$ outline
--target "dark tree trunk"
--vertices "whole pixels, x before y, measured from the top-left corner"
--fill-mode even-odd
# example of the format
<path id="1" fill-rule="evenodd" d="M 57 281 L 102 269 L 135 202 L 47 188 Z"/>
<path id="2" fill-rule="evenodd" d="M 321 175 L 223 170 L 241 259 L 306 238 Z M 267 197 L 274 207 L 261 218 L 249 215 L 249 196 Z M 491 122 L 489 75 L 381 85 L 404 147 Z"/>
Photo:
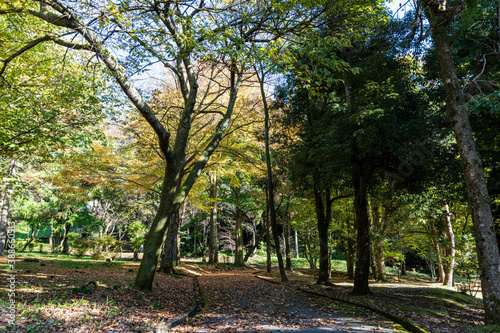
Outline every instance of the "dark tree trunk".
<path id="1" fill-rule="evenodd" d="M 61 253 L 68 255 L 69 253 L 70 248 L 69 245 L 69 239 L 68 234 L 70 233 L 71 225 L 72 224 L 66 223 L 65 226 L 65 231 L 63 240 L 62 245 L 63 243 L 63 252 Z"/>
<path id="2" fill-rule="evenodd" d="M 331 285 L 330 280 L 331 275 L 330 266 L 330 256 L 328 242 L 328 231 L 331 221 L 331 212 L 330 189 L 324 190 L 316 190 L 314 191 L 317 220 L 317 225 L 319 236 L 319 247 L 320 251 L 319 266 L 319 274 L 317 284 Z"/>
<path id="3" fill-rule="evenodd" d="M 177 231 L 178 229 L 177 227 L 179 223 L 178 212 L 174 215 L 176 215 L 170 228 L 168 229 L 166 239 L 163 245 L 163 248 L 161 256 L 160 268 L 157 270 L 160 272 L 169 274 L 174 272 L 174 263 L 176 248 Z"/>
<path id="4" fill-rule="evenodd" d="M 209 235 L 209 258 L 208 263 L 214 265 L 218 264 L 218 236 L 217 213 L 217 202 L 216 202 L 218 195 L 218 183 L 217 176 L 215 172 L 210 172 L 210 181 L 209 196 L 212 202 L 212 208 L 210 216 Z"/>
<path id="5" fill-rule="evenodd" d="M 266 209 L 265 218 L 266 240 L 266 263 L 267 273 L 271 273 L 272 264 L 271 259 L 271 237 L 270 214 L 269 195 L 267 189 L 266 192 Z"/>
<path id="6" fill-rule="evenodd" d="M 289 212 L 290 206 L 290 194 L 287 199 L 287 203 L 285 211 L 284 220 L 284 243 L 285 251 L 286 263 L 286 267 L 284 267 L 288 270 L 292 270 L 291 254 L 290 243 L 290 210 Z"/>
<path id="7" fill-rule="evenodd" d="M 353 172 L 353 178 L 355 194 L 355 198 L 354 203 L 356 215 L 357 237 L 357 251 L 355 272 L 353 294 L 356 295 L 366 295 L 370 293 L 369 282 L 368 284 L 370 272 L 370 221 L 368 213 L 367 188 L 367 180 L 360 170 Z"/>
<path id="8" fill-rule="evenodd" d="M 353 293 L 355 295 L 365 295 L 370 293 L 369 284 L 368 284 L 370 272 L 370 221 L 368 211 L 367 189 L 368 185 L 369 168 L 365 159 L 360 151 L 353 132 L 350 139 L 351 169 L 352 183 L 355 195 L 354 200 L 354 206 L 356 218 L 355 224 L 357 229 L 357 243 L 356 262 Z M 353 96 L 350 78 L 346 75 L 345 84 L 346 104 L 350 115 L 354 115 Z"/>
<path id="9" fill-rule="evenodd" d="M 500 324 L 500 255 L 498 245 L 496 241 L 490 200 L 484 176 L 482 161 L 476 146 L 468 116 L 468 110 L 466 106 L 467 99 L 461 88 L 459 79 L 456 73 L 452 55 L 451 44 L 449 36 L 451 23 L 455 16 L 453 16 L 448 24 L 432 29 L 432 37 L 436 50 L 441 77 L 446 93 L 446 107 L 448 116 L 451 122 L 460 156 L 468 194 L 468 200 L 471 209 L 481 282 L 486 323 L 491 324 Z M 425 13 L 432 26 L 448 18 L 440 15 L 447 10 L 446 5 L 434 4 L 430 1 L 423 1 L 429 5 Z M 457 15 L 456 11 L 452 12 L 446 15 Z"/>

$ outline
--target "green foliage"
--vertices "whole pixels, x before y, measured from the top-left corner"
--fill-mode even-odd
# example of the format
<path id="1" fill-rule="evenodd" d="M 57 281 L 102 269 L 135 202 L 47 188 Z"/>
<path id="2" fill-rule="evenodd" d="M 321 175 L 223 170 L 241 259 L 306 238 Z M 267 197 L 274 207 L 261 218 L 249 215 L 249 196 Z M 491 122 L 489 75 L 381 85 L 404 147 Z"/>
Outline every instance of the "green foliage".
<path id="1" fill-rule="evenodd" d="M 152 303 L 152 307 L 158 310 L 162 310 L 163 308 L 163 307 L 160 301 L 155 301 Z"/>
<path id="2" fill-rule="evenodd" d="M 127 231 L 129 235 L 132 248 L 134 252 L 139 252 L 142 244 L 144 243 L 145 236 L 147 231 L 147 227 L 142 222 L 138 221 L 134 221 L 129 224 Z"/>

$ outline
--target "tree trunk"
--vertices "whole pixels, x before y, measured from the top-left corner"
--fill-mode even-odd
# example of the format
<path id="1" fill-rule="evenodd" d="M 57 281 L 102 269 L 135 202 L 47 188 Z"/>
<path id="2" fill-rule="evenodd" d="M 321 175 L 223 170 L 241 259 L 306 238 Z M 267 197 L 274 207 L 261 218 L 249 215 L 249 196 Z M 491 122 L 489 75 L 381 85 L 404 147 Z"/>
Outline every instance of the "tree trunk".
<path id="1" fill-rule="evenodd" d="M 218 236 L 217 213 L 217 202 L 216 202 L 218 195 L 218 180 L 216 172 L 212 171 L 209 173 L 210 177 L 210 181 L 209 196 L 212 203 L 212 208 L 210 216 L 209 239 L 209 258 L 208 263 L 212 265 L 218 264 Z"/>
<path id="2" fill-rule="evenodd" d="M 370 258 L 371 272 L 373 279 L 377 279 L 378 273 L 378 267 L 376 257 L 376 246 L 375 242 L 372 241 L 370 244 Z"/>
<path id="3" fill-rule="evenodd" d="M 66 255 L 69 255 L 69 249 L 70 251 L 69 243 L 69 239 L 68 234 L 70 233 L 71 225 L 70 223 L 66 223 L 65 226 L 65 230 L 64 237 L 62 242 L 63 246 L 63 250 L 62 253 Z"/>
<path id="4" fill-rule="evenodd" d="M 245 255 L 244 260 L 244 262 L 247 262 L 250 256 L 251 256 L 255 253 L 258 246 L 261 242 L 262 238 L 265 236 L 266 232 L 266 226 L 265 219 L 263 216 L 262 220 L 262 224 L 263 226 L 259 234 L 255 235 L 255 238 L 256 240 L 252 246 Z M 256 230 L 256 226 L 255 229 L 253 230 Z"/>
<path id="5" fill-rule="evenodd" d="M 165 170 L 165 179 L 162 190 L 159 208 L 150 228 L 145 240 L 143 255 L 134 283 L 134 288 L 140 290 L 152 290 L 153 281 L 158 262 L 167 233 L 173 223 L 177 211 L 184 200 L 186 196 L 174 197 L 178 186 L 178 179 L 175 170 L 167 163 Z"/>
<path id="6" fill-rule="evenodd" d="M 299 249 L 298 238 L 298 234 L 297 229 L 294 229 L 295 241 L 295 255 L 296 259 L 299 259 Z"/>
<path id="7" fill-rule="evenodd" d="M 233 188 L 233 192 L 235 196 L 235 201 L 236 205 L 235 210 L 235 248 L 234 267 L 244 267 L 243 252 L 243 248 L 242 225 L 242 216 L 240 196 L 240 188 Z"/>
<path id="8" fill-rule="evenodd" d="M 346 246 L 346 262 L 348 279 L 350 280 L 354 280 L 354 264 L 355 248 L 355 244 L 354 240 L 355 236 L 355 231 L 353 227 L 352 227 L 349 219 L 347 219 L 346 222 L 347 235 Z"/>
<path id="9" fill-rule="evenodd" d="M 486 184 L 482 162 L 474 140 L 468 116 L 468 110 L 465 105 L 467 101 L 460 85 L 460 81 L 457 76 L 452 56 L 451 43 L 449 36 L 450 23 L 440 27 L 435 27 L 432 31 L 432 37 L 436 49 L 441 78 L 446 92 L 446 107 L 448 116 L 451 122 L 460 156 L 468 194 L 468 199 L 472 214 L 481 283 L 486 324 L 500 324 L 500 254 L 494 231 L 494 226 L 489 195 Z M 430 6 L 426 11 L 426 15 L 432 26 L 444 18 L 439 16 L 441 9 L 440 4 Z"/>
<path id="10" fill-rule="evenodd" d="M 434 247 L 436 254 L 436 260 L 438 272 L 439 280 L 442 283 L 444 283 L 444 270 L 441 256 L 441 252 L 439 244 L 437 242 L 433 242 Z"/>
<path id="11" fill-rule="evenodd" d="M 377 243 L 376 247 L 377 267 L 377 280 L 381 281 L 385 281 L 387 280 L 386 273 L 385 261 L 384 248 L 384 243 L 385 242 L 381 241 Z"/>
<path id="12" fill-rule="evenodd" d="M 6 186 L 7 187 L 3 194 L 2 199 L 2 205 L 0 205 L 1 212 L 0 213 L 0 256 L 3 256 L 3 252 L 7 241 L 7 229 L 10 207 L 10 203 L 12 195 L 13 190 L 12 189 L 12 183 Z M 10 164 L 8 172 L 7 177 L 14 177 L 16 173 L 17 164 L 16 166 L 16 160 L 12 160 Z"/>
<path id="13" fill-rule="evenodd" d="M 271 273 L 272 264 L 271 257 L 271 233 L 270 228 L 271 230 L 270 221 L 270 214 L 269 195 L 267 189 L 266 191 L 266 211 L 265 216 L 266 216 L 265 220 L 266 236 L 266 261 L 267 273 Z"/>
<path id="14" fill-rule="evenodd" d="M 366 295 L 370 293 L 369 282 L 370 250 L 370 221 L 368 213 L 367 188 L 366 178 L 363 176 L 361 171 L 354 171 L 353 182 L 354 182 L 355 196 L 354 203 L 356 214 L 357 236 L 357 248 L 356 263 L 354 281 L 354 287 L 352 293 L 355 295 Z"/>
<path id="15" fill-rule="evenodd" d="M 170 274 L 170 273 L 174 273 L 174 261 L 176 256 L 175 253 L 177 248 L 176 246 L 177 232 L 178 228 L 177 227 L 179 223 L 178 213 L 176 213 L 174 220 L 170 228 L 168 229 L 166 239 L 163 245 L 163 249 L 162 251 L 159 272 Z"/>
<path id="16" fill-rule="evenodd" d="M 446 212 L 446 232 L 448 239 L 449 245 L 448 243 L 447 264 L 445 272 L 444 285 L 454 286 L 454 278 L 455 256 L 455 239 L 451 221 L 451 216 L 448 203 L 445 204 Z"/>
<path id="17" fill-rule="evenodd" d="M 185 209 L 185 204 L 183 204 L 182 213 L 178 216 L 177 227 L 176 239 L 175 246 L 176 244 L 175 259 L 175 263 L 178 268 L 181 264 L 181 237 L 180 230 L 182 221 L 184 217 Z"/>
<path id="18" fill-rule="evenodd" d="M 287 203 L 285 211 L 284 222 L 284 245 L 285 249 L 286 267 L 284 267 L 288 270 L 292 270 L 291 256 L 290 241 L 290 210 L 289 212 L 290 206 L 290 194 L 287 199 Z"/>
<path id="19" fill-rule="evenodd" d="M 274 188 L 272 174 L 272 169 L 269 142 L 269 131 L 270 125 L 269 114 L 269 110 L 264 89 L 264 74 L 263 72 L 259 79 L 260 89 L 264 108 L 265 118 L 265 154 L 266 158 L 267 180 L 268 191 L 269 195 L 268 199 L 269 205 L 270 222 L 275 245 L 276 252 L 281 279 L 283 283 L 288 281 L 286 274 L 280 247 L 279 237 L 274 199 Z"/>
<path id="20" fill-rule="evenodd" d="M 59 230 L 54 233 L 54 238 L 52 246 L 52 253 L 56 253 L 60 244 L 61 238 L 61 231 Z"/>
<path id="21" fill-rule="evenodd" d="M 319 237 L 319 247 L 320 251 L 319 266 L 319 275 L 316 284 L 331 285 L 330 280 L 331 274 L 329 261 L 330 261 L 328 242 L 328 231 L 331 220 L 331 212 L 330 189 L 324 190 L 315 190 L 314 192 L 317 221 L 317 225 Z"/>

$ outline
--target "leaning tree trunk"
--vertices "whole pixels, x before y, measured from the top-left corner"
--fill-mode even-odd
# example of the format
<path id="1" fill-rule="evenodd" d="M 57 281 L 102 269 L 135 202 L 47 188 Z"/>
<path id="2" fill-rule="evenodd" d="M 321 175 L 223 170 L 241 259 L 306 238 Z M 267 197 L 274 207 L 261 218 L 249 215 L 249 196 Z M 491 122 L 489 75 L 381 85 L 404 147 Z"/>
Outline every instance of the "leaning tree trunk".
<path id="1" fill-rule="evenodd" d="M 439 245 L 435 240 L 433 243 L 436 254 L 436 260 L 438 271 L 439 281 L 440 283 L 444 283 L 444 278 L 445 276 L 444 271 L 441 254 L 441 250 Z"/>
<path id="2" fill-rule="evenodd" d="M 326 189 L 327 190 L 315 190 L 314 192 L 317 221 L 317 226 L 319 237 L 319 247 L 320 251 L 319 266 L 319 275 L 316 284 L 331 285 L 330 279 L 331 275 L 330 266 L 330 260 L 328 242 L 328 231 L 331 220 L 331 211 L 330 190 Z"/>
<path id="3" fill-rule="evenodd" d="M 298 259 L 299 259 L 299 251 L 298 238 L 298 234 L 297 229 L 294 229 L 295 247 L 295 258 Z"/>
<path id="4" fill-rule="evenodd" d="M 152 290 L 153 282 L 158 262 L 162 249 L 162 245 L 165 241 L 166 235 L 175 218 L 176 213 L 185 198 L 176 198 L 175 194 L 178 184 L 175 170 L 171 166 L 168 162 L 165 169 L 165 179 L 161 194 L 160 204 L 157 213 L 147 234 L 145 240 L 143 255 L 134 283 L 134 288 L 140 290 Z"/>
<path id="5" fill-rule="evenodd" d="M 216 172 L 210 171 L 210 181 L 209 196 L 211 201 L 212 207 L 210 215 L 209 234 L 209 258 L 208 263 L 214 265 L 218 264 L 218 244 L 217 207 L 218 185 L 218 181 Z"/>
<path id="6" fill-rule="evenodd" d="M 447 216 L 446 217 L 446 232 L 449 243 L 447 253 L 447 263 L 445 272 L 444 285 L 454 286 L 454 278 L 455 256 L 455 239 L 451 221 L 451 216 L 448 203 L 445 204 L 446 212 Z"/>
<path id="7" fill-rule="evenodd" d="M 7 241 L 7 225 L 9 224 L 8 220 L 10 208 L 10 203 L 12 195 L 12 184 L 9 184 L 3 194 L 1 199 L 2 203 L 0 206 L 1 211 L 0 214 L 0 256 L 3 256 L 3 252 Z M 16 160 L 12 160 L 9 169 L 8 173 L 8 177 L 14 177 L 16 173 Z"/>
<path id="8" fill-rule="evenodd" d="M 440 27 L 435 27 L 432 31 L 432 37 L 436 50 L 441 78 L 446 92 L 446 107 L 448 116 L 451 122 L 460 156 L 467 189 L 469 205 L 471 209 L 481 282 L 486 324 L 500 324 L 500 255 L 495 233 L 490 200 L 484 176 L 484 172 L 481 158 L 477 149 L 468 117 L 467 100 L 460 85 L 460 81 L 456 73 L 452 56 L 451 43 L 449 36 L 450 23 Z M 444 18 L 438 16 L 443 9 L 432 3 L 425 13 L 432 26 Z"/>

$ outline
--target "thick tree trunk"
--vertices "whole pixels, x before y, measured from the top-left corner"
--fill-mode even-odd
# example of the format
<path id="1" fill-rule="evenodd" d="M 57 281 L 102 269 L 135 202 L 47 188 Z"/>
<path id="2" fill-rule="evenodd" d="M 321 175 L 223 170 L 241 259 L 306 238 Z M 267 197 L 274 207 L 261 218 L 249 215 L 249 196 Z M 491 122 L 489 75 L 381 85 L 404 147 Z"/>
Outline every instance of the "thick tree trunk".
<path id="1" fill-rule="evenodd" d="M 140 290 L 152 290 L 153 282 L 158 262 L 167 233 L 173 223 L 177 211 L 185 198 L 175 198 L 175 193 L 178 186 L 178 179 L 174 170 L 167 164 L 165 171 L 165 179 L 162 190 L 160 204 L 157 213 L 147 234 L 145 240 L 143 255 L 134 283 L 134 288 Z"/>
<path id="2" fill-rule="evenodd" d="M 218 180 L 216 172 L 210 171 L 210 181 L 209 196 L 212 203 L 212 208 L 210 216 L 209 235 L 209 258 L 208 263 L 214 265 L 218 264 L 218 236 L 217 213 L 217 202 L 216 202 L 218 195 Z"/>
<path id="3" fill-rule="evenodd" d="M 52 247 L 52 253 L 55 253 L 59 251 L 59 247 L 61 239 L 61 230 L 54 232 L 54 237 Z"/>
<path id="4" fill-rule="evenodd" d="M 446 232 L 449 244 L 448 243 L 447 263 L 445 273 L 444 285 L 454 286 L 454 278 L 455 256 L 455 239 L 452 225 L 451 220 L 451 215 L 448 203 L 445 204 L 446 212 Z"/>
<path id="5" fill-rule="evenodd" d="M 233 188 L 233 192 L 235 196 L 235 201 L 236 205 L 235 210 L 235 248 L 234 267 L 240 267 L 244 266 L 243 253 L 243 248 L 242 225 L 242 216 L 240 196 L 240 188 Z"/>
<path id="6" fill-rule="evenodd" d="M 176 246 L 177 232 L 178 228 L 177 227 L 179 223 L 178 212 L 174 215 L 176 215 L 170 228 L 168 229 L 161 256 L 160 269 L 159 267 L 158 272 L 167 273 L 174 273 L 174 261 L 176 256 L 175 253 L 177 248 Z"/>
<path id="7" fill-rule="evenodd" d="M 2 203 L 0 206 L 1 211 L 0 214 L 0 256 L 3 256 L 3 252 L 7 241 L 7 230 L 8 220 L 10 208 L 10 203 L 12 195 L 12 184 L 9 184 L 4 192 L 1 199 Z M 12 160 L 10 164 L 8 172 L 7 177 L 14 177 L 16 173 L 17 164 L 16 166 L 16 160 Z"/>
<path id="8" fill-rule="evenodd" d="M 489 195 L 487 190 L 482 161 L 475 143 L 468 116 L 468 110 L 465 104 L 467 100 L 460 85 L 460 81 L 457 76 L 452 56 L 451 43 L 449 37 L 449 24 L 439 27 L 435 27 L 432 31 L 432 37 L 436 49 L 441 78 L 446 92 L 446 107 L 448 116 L 451 122 L 460 156 L 468 194 L 468 199 L 472 214 L 481 283 L 486 323 L 491 324 L 500 324 L 500 254 L 494 231 L 494 226 Z M 441 10 L 439 6 L 431 5 L 425 13 L 432 26 L 444 18 L 437 16 Z"/>
<path id="9" fill-rule="evenodd" d="M 331 211 L 330 190 L 326 189 L 327 190 L 315 190 L 314 192 L 317 221 L 317 226 L 319 237 L 319 247 L 320 251 L 319 266 L 319 274 L 317 284 L 331 285 L 330 280 L 331 275 L 330 266 L 330 259 L 328 243 L 328 231 L 331 220 Z"/>

